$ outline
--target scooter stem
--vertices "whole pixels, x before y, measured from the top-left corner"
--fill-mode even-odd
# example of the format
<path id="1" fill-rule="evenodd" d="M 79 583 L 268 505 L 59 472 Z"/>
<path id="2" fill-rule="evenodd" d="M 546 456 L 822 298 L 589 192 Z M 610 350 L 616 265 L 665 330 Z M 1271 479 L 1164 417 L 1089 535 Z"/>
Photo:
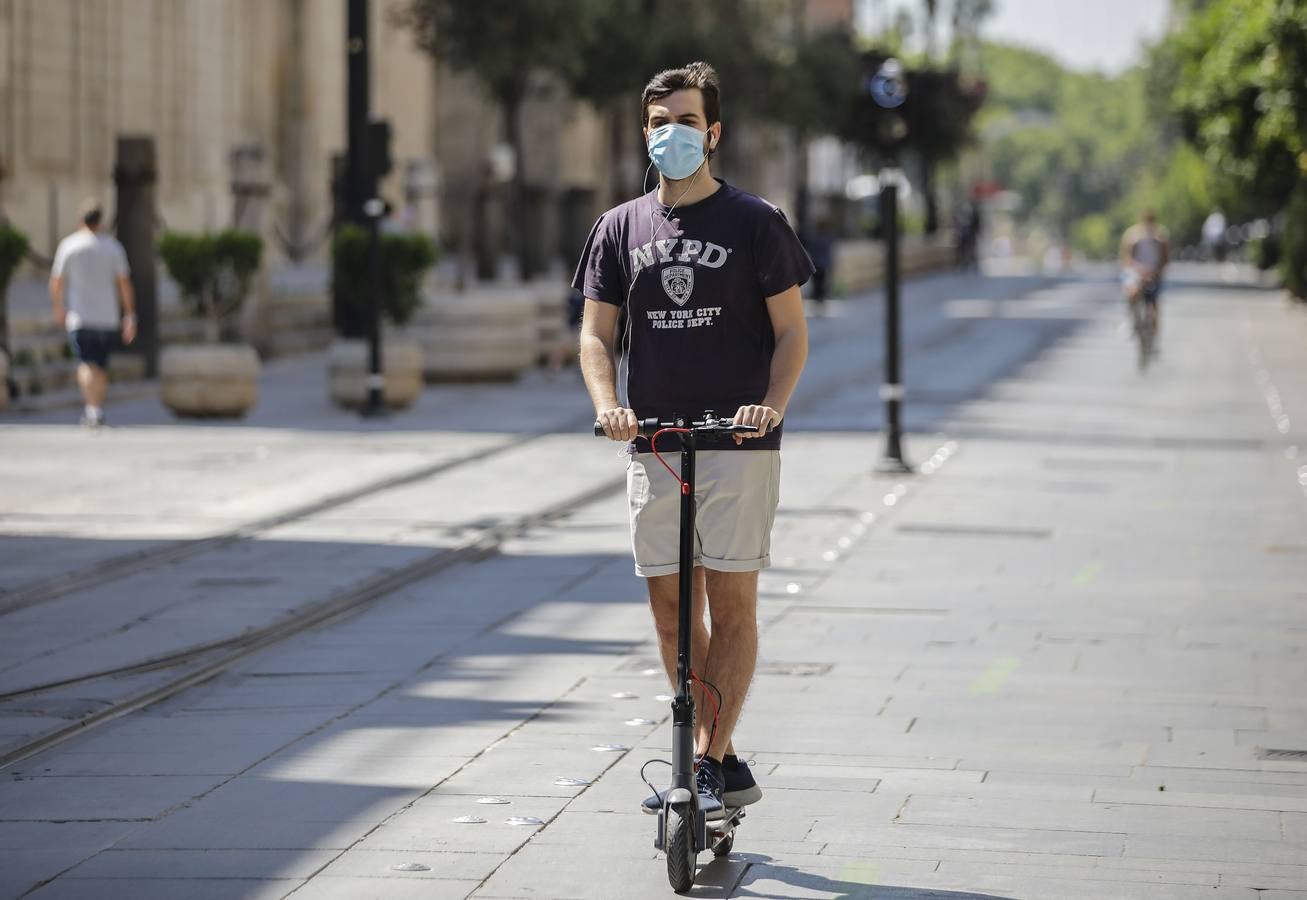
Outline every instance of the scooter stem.
<path id="1" fill-rule="evenodd" d="M 678 623 L 677 692 L 673 704 L 673 767 L 672 788 L 687 788 L 692 794 L 696 792 L 694 774 L 694 703 L 690 686 L 692 621 L 694 578 L 695 506 L 695 434 L 691 432 L 678 434 L 681 440 L 681 479 L 684 485 L 680 500 L 680 534 Z"/>

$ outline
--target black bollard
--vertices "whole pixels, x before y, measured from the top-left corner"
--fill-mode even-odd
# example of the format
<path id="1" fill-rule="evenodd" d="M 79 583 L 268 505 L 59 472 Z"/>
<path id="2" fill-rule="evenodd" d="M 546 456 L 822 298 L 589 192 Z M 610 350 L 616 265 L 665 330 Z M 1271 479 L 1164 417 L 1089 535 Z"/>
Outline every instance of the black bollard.
<path id="1" fill-rule="evenodd" d="M 368 252 L 370 291 L 371 300 L 368 311 L 369 369 L 367 383 L 367 398 L 362 410 L 363 417 L 378 417 L 385 415 L 384 392 L 384 377 L 382 373 L 381 324 L 382 311 L 385 300 L 382 268 L 380 223 L 385 211 L 384 201 L 373 197 L 364 206 L 369 225 L 369 247 Z"/>
<path id="2" fill-rule="evenodd" d="M 146 377 L 157 377 L 159 352 L 159 339 L 156 270 L 156 159 L 154 139 L 149 136 L 120 136 L 117 140 L 117 159 L 113 174 L 116 187 L 116 236 L 126 251 L 134 296 L 137 321 L 137 334 L 132 348 L 143 357 Z"/>
<path id="3" fill-rule="evenodd" d="M 877 467 L 878 471 L 889 473 L 907 473 L 913 471 L 903 458 L 902 444 L 901 405 L 903 397 L 900 369 L 900 322 L 898 217 L 897 184 L 895 179 L 882 177 L 880 194 L 882 219 L 881 225 L 885 246 L 885 378 L 880 394 L 885 403 L 885 445 L 884 454 Z"/>

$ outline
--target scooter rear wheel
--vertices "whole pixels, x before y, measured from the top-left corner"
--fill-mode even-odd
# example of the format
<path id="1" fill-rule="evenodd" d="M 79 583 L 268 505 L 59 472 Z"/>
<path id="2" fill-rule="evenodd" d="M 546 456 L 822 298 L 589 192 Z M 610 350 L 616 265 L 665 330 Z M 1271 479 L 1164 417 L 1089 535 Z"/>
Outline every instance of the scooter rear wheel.
<path id="1" fill-rule="evenodd" d="M 696 871 L 697 855 L 694 845 L 694 830 L 693 811 L 689 804 L 676 804 L 669 806 L 666 812 L 665 850 L 667 859 L 667 869 L 670 886 L 678 894 L 688 893 L 693 886 Z"/>
<path id="2" fill-rule="evenodd" d="M 714 857 L 719 858 L 729 855 L 733 848 L 734 833 L 733 831 L 723 837 L 711 847 Z"/>

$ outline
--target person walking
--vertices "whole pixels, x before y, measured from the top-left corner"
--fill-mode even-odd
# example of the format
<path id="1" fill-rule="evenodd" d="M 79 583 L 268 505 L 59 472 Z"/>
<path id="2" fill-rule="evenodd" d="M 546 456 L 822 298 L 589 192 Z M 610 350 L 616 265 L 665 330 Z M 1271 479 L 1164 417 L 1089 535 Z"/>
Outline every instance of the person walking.
<path id="1" fill-rule="evenodd" d="M 816 218 L 815 224 L 809 232 L 801 236 L 801 240 L 815 268 L 811 281 L 811 298 L 814 310 L 819 315 L 824 315 L 826 307 L 825 302 L 828 296 L 829 279 L 834 261 L 834 240 L 829 219 L 824 216 Z"/>
<path id="2" fill-rule="evenodd" d="M 96 428 L 104 423 L 104 406 L 108 385 L 108 358 L 120 337 L 124 344 L 131 344 L 137 334 L 133 294 L 126 254 L 122 246 L 114 237 L 102 233 L 103 211 L 99 203 L 93 200 L 85 202 L 80 213 L 82 227 L 59 243 L 53 263 L 49 287 L 55 322 L 67 330 L 71 347 L 78 361 L 77 380 L 84 405 L 82 424 Z"/>
<path id="3" fill-rule="evenodd" d="M 1224 262 L 1227 244 L 1226 239 L 1227 221 L 1222 211 L 1216 207 L 1205 219 L 1201 229 L 1202 240 L 1204 255 L 1206 259 Z"/>
<path id="4" fill-rule="evenodd" d="M 679 484 L 653 457 L 648 440 L 637 437 L 640 418 L 699 417 L 709 410 L 758 430 L 702 446 L 697 458 L 693 672 L 721 692 L 720 709 L 696 722 L 697 786 L 709 809 L 753 803 L 763 796 L 748 767 L 735 753 L 732 738 L 757 664 L 757 572 L 769 564 L 770 535 L 778 499 L 783 417 L 807 357 L 808 339 L 800 290 L 815 268 L 783 213 L 775 206 L 711 175 L 710 163 L 722 136 L 719 78 L 710 64 L 699 62 L 657 73 L 644 87 L 641 122 L 652 166 L 660 170 L 657 188 L 602 214 L 590 232 L 572 283 L 584 296 L 580 354 L 583 377 L 605 436 L 628 444 L 628 498 L 636 575 L 644 577 L 664 667 L 674 682 L 677 640 Z M 616 362 L 617 322 L 625 309 L 625 365 Z M 701 713 L 709 710 L 700 687 L 695 703 Z M 645 803 L 660 806 L 657 795 Z"/>

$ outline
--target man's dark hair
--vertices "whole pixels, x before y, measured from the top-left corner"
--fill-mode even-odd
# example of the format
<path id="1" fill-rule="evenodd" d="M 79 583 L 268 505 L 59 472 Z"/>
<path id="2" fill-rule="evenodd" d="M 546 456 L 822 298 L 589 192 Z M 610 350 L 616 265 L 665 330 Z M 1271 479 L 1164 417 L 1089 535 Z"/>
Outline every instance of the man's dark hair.
<path id="1" fill-rule="evenodd" d="M 97 201 L 89 200 L 82 205 L 80 212 L 82 223 L 87 227 L 93 229 L 98 228 L 103 218 L 103 209 Z"/>
<path id="2" fill-rule="evenodd" d="M 710 126 L 720 120 L 720 88 L 718 75 L 713 67 L 706 62 L 698 61 L 680 68 L 664 70 L 655 75 L 644 88 L 642 96 L 642 125 L 647 125 L 650 104 L 680 90 L 698 88 L 702 95 L 706 125 Z"/>

